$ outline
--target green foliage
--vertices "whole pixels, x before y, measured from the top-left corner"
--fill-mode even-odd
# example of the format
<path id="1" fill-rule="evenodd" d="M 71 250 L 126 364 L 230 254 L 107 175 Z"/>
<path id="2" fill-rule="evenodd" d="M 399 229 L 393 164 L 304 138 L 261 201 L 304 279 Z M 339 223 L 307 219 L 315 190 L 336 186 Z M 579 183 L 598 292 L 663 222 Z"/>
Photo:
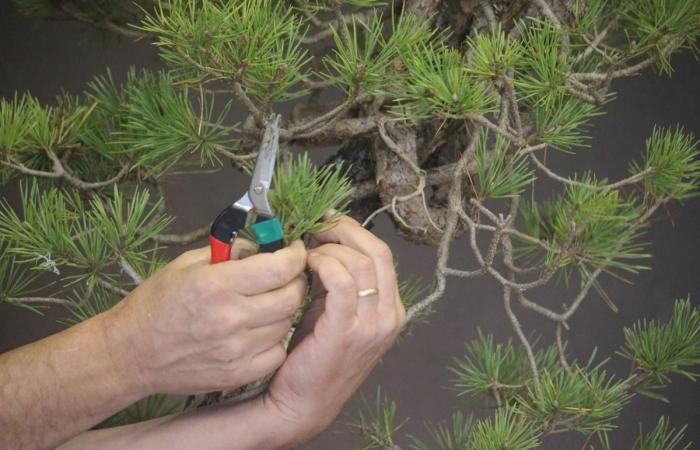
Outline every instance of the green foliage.
<path id="1" fill-rule="evenodd" d="M 150 260 L 150 254 L 158 249 L 156 247 L 148 248 L 149 241 L 153 236 L 162 232 L 171 221 L 170 218 L 160 216 L 158 212 L 159 201 L 154 206 L 151 202 L 149 192 L 145 190 L 137 191 L 130 195 L 130 199 L 127 203 L 123 194 L 114 186 L 111 198 L 105 201 L 93 197 L 90 203 L 89 217 L 95 228 L 99 231 L 102 238 L 116 257 L 123 258 L 130 262 L 146 262 Z"/>
<path id="2" fill-rule="evenodd" d="M 511 408 L 501 408 L 495 414 L 493 418 L 488 418 L 475 423 L 471 434 L 470 445 L 466 448 L 472 448 L 482 450 L 498 450 L 506 448 L 514 450 L 525 450 L 537 448 L 540 444 L 538 439 L 540 434 L 538 430 L 525 420 Z"/>
<path id="3" fill-rule="evenodd" d="M 384 396 L 378 387 L 375 400 L 371 405 L 365 396 L 362 397 L 362 406 L 357 414 L 357 418 L 353 420 L 349 425 L 356 428 L 363 440 L 363 444 L 359 450 L 385 449 L 394 447 L 393 434 L 399 430 L 407 421 L 396 424 L 396 406 L 395 402 L 389 400 L 385 393 Z"/>
<path id="4" fill-rule="evenodd" d="M 466 71 L 487 79 L 494 79 L 499 76 L 503 76 L 507 75 L 508 71 L 518 64 L 522 55 L 522 47 L 519 42 L 508 36 L 500 27 L 495 33 L 477 33 L 474 37 L 470 37 L 467 43 L 473 53 L 466 67 Z"/>
<path id="5" fill-rule="evenodd" d="M 628 403 L 630 396 L 625 381 L 607 375 L 600 365 L 593 367 L 582 367 L 574 363 L 569 371 L 559 367 L 556 371 L 542 370 L 539 379 L 539 386 L 542 396 L 538 395 L 536 386 L 531 383 L 526 386 L 525 393 L 517 396 L 518 412 L 545 429 L 551 425 L 564 427 L 586 433 L 614 428 L 612 421 L 618 417 L 623 406 Z"/>
<path id="6" fill-rule="evenodd" d="M 599 113 L 596 106 L 573 97 L 568 90 L 568 75 L 573 65 L 572 53 L 561 50 L 562 30 L 558 29 L 549 21 L 533 21 L 526 26 L 522 23 L 519 28 L 523 34 L 521 57 L 515 61 L 516 73 L 515 83 L 520 102 L 530 109 L 538 139 L 542 142 L 550 145 L 555 148 L 565 150 L 584 144 L 587 137 L 583 130 L 588 121 Z"/>
<path id="7" fill-rule="evenodd" d="M 657 423 L 653 430 L 645 435 L 640 424 L 640 435 L 633 445 L 633 450 L 672 450 L 676 449 L 683 450 L 690 449 L 692 442 L 680 447 L 687 426 L 683 426 L 680 430 L 669 429 L 670 425 L 668 417 L 662 416 Z"/>
<path id="8" fill-rule="evenodd" d="M 531 105 L 543 105 L 547 107 L 551 107 L 556 94 L 563 91 L 567 80 L 567 74 L 572 64 L 570 54 L 562 51 L 561 45 L 562 31 L 549 21 L 539 20 L 532 20 L 526 24 L 520 22 L 519 31 L 523 34 L 521 56 L 517 60 L 515 85 L 522 96 Z"/>
<path id="9" fill-rule="evenodd" d="M 338 27 L 341 29 L 332 28 L 335 47 L 332 56 L 325 57 L 323 61 L 328 71 L 334 73 L 326 76 L 350 95 L 357 95 L 360 91 L 374 92 L 385 83 L 387 78 L 387 69 L 394 54 L 391 47 L 383 45 L 383 20 L 381 15 L 376 14 L 366 23 L 354 19 L 350 24 L 344 23 Z"/>
<path id="10" fill-rule="evenodd" d="M 625 30 L 631 45 L 635 53 L 647 52 L 660 56 L 659 64 L 662 71 L 670 73 L 671 69 L 668 55 L 664 54 L 663 48 L 673 40 L 677 40 L 676 47 L 686 40 L 692 43 L 696 41 L 700 30 L 698 26 L 700 19 L 700 3 L 694 0 L 640 0 L 632 3 L 626 1 L 619 12 L 621 25 Z"/>
<path id="11" fill-rule="evenodd" d="M 427 289 L 422 279 L 414 277 L 400 281 L 398 287 L 400 297 L 403 305 L 407 309 L 417 301 L 418 301 Z"/>
<path id="12" fill-rule="evenodd" d="M 392 96 L 406 88 L 403 83 L 407 78 L 407 62 L 417 47 L 431 44 L 438 35 L 424 22 L 408 11 L 399 17 L 392 16 L 390 37 L 386 38 L 384 34 L 384 17 L 376 12 L 366 23 L 355 19 L 349 23 L 345 23 L 332 30 L 335 47 L 331 55 L 324 57 L 323 61 L 327 71 L 318 75 L 332 81 L 349 95 L 356 95 L 361 92 Z"/>
<path id="13" fill-rule="evenodd" d="M 235 96 L 257 115 L 276 109 L 275 103 L 305 95 L 312 57 L 302 44 L 307 26 L 353 9 L 399 5 L 381 0 L 302 0 L 294 3 L 271 0 L 186 0 L 122 2 L 73 0 L 69 4 L 96 26 L 119 25 L 145 14 L 139 30 L 153 34 L 168 71 L 154 72 L 131 70 L 123 86 L 116 83 L 109 72 L 90 83 L 83 102 L 71 95 L 60 95 L 55 106 L 43 106 L 28 94 L 0 100 L 0 155 L 6 163 L 20 163 L 32 169 L 53 170 L 52 151 L 82 179 L 109 179 L 126 164 L 132 171 L 127 182 L 151 180 L 196 157 L 203 163 L 219 164 L 219 154 L 235 155 L 233 135 L 240 135 L 250 145 L 253 134 L 225 124 L 231 103 L 215 108 L 215 92 Z M 513 82 L 527 144 L 537 141 L 564 152 L 587 144 L 587 125 L 607 97 L 608 82 L 600 75 L 657 56 L 661 70 L 670 72 L 669 50 L 697 40 L 700 30 L 700 3 L 694 0 L 578 1 L 560 24 L 528 18 L 510 35 L 499 28 L 490 33 L 473 33 L 461 47 L 425 20 L 393 6 L 391 20 L 375 11 L 364 19 L 340 20 L 329 33 L 333 46 L 324 56 L 317 76 L 345 93 L 348 116 L 391 113 L 399 120 L 441 123 L 441 131 L 497 110 L 497 100 Z M 603 448 L 611 448 L 606 436 L 633 389 L 650 396 L 675 373 L 695 379 L 688 366 L 700 364 L 700 312 L 686 300 L 676 302 L 673 318 L 667 323 L 641 321 L 625 329 L 625 345 L 619 353 L 636 364 L 632 376 L 623 382 L 588 364 L 563 367 L 554 345 L 534 352 L 540 380 L 533 376 L 525 348 L 480 334 L 450 368 L 458 395 L 493 395 L 500 407 L 492 418 L 474 422 L 460 412 L 429 430 L 437 448 L 455 450 L 529 449 L 539 447 L 540 434 L 571 429 L 600 435 Z M 0 205 L 0 301 L 27 294 L 39 270 L 59 276 L 75 305 L 69 307 L 71 325 L 113 307 L 119 298 L 104 283 L 132 289 L 120 267 L 125 261 L 145 278 L 164 264 L 153 238 L 170 224 L 146 190 L 118 187 L 81 194 L 46 184 L 22 184 L 22 215 L 3 201 Z M 575 179 L 550 201 L 522 205 L 523 229 L 532 239 L 516 239 L 518 254 L 542 261 L 550 268 L 577 268 L 584 283 L 595 269 L 640 271 L 639 259 L 647 257 L 640 242 L 642 204 L 696 196 L 700 173 L 697 141 L 681 129 L 654 129 L 642 162 L 631 165 L 632 174 L 645 173 L 643 202 L 610 189 L 588 174 Z M 339 166 L 314 167 L 306 154 L 283 161 L 275 176 L 270 202 L 283 224 L 287 243 L 324 229 L 347 208 L 353 191 L 345 169 Z M 485 133 L 476 144 L 473 195 L 480 200 L 518 197 L 535 178 L 524 155 L 500 135 L 489 141 Z M 393 447 L 397 406 L 379 392 L 374 406 L 366 403 L 356 426 L 366 440 L 364 449 Z M 162 396 L 151 396 L 126 409 L 102 425 L 119 425 L 165 415 L 179 406 Z M 633 447 L 638 450 L 678 448 L 684 429 L 675 432 L 663 417 L 651 433 L 641 435 Z M 47 16 L 64 12 L 66 3 L 43 0 L 14 0 L 25 14 Z M 409 308 L 423 292 L 421 283 L 411 279 L 398 285 L 403 303 Z M 516 133 L 515 112 L 511 110 L 503 134 Z M 603 28 L 608 36 L 583 54 Z M 325 224 L 318 221 L 331 208 L 338 210 Z M 414 439 L 414 449 L 428 449 L 427 444 Z M 452 155 L 434 154 L 443 165 Z M 15 173 L 5 167 L 0 176 Z M 375 101 L 362 105 L 368 94 Z"/>
<path id="14" fill-rule="evenodd" d="M 306 154 L 296 157 L 292 157 L 282 164 L 275 172 L 272 189 L 269 195 L 270 202 L 284 229 L 286 244 L 301 238 L 307 234 L 314 234 L 328 227 L 331 222 L 340 215 L 345 213 L 352 196 L 352 186 L 350 181 L 346 176 L 346 171 L 340 165 L 328 165 L 316 168 Z M 337 209 L 336 213 L 325 223 L 319 221 L 329 209 Z"/>
<path id="15" fill-rule="evenodd" d="M 472 421 L 469 417 L 465 417 L 460 410 L 452 415 L 452 423 L 441 422 L 436 425 L 427 424 L 427 428 L 429 433 L 437 448 L 444 450 L 460 450 L 468 448 L 470 444 Z M 416 450 L 431 450 L 430 446 L 414 437 L 414 443 L 411 447 Z"/>
<path id="16" fill-rule="evenodd" d="M 182 400 L 176 400 L 169 396 L 162 394 L 156 394 L 145 398 L 129 406 L 101 423 L 97 428 L 107 428 L 131 424 L 153 419 L 175 413 L 182 410 Z"/>
<path id="17" fill-rule="evenodd" d="M 424 281 L 419 277 L 412 277 L 406 278 L 402 277 L 397 264 L 395 265 L 398 281 L 398 288 L 400 299 L 406 311 L 418 301 L 422 299 L 428 288 Z M 411 334 L 415 325 L 428 320 L 428 317 L 433 311 L 429 305 L 428 307 L 415 314 L 411 321 L 404 327 L 397 339 L 397 342 Z"/>
<path id="18" fill-rule="evenodd" d="M 538 448 L 540 434 L 532 425 L 528 423 L 511 408 L 501 408 L 496 411 L 494 417 L 481 420 L 474 423 L 460 412 L 453 413 L 451 426 L 443 422 L 428 428 L 436 447 L 429 446 L 425 443 L 414 438 L 415 444 L 411 447 L 417 450 L 429 450 L 433 448 L 438 448 L 442 450 L 462 450 L 466 449 L 483 450 L 499 450 L 503 449 L 516 450 L 525 450 Z"/>
<path id="19" fill-rule="evenodd" d="M 223 125 L 230 103 L 214 118 L 213 101 L 209 104 L 207 95 L 200 95 L 199 111 L 195 112 L 192 108 L 187 89 L 179 91 L 172 88 L 174 81 L 169 74 L 161 72 L 153 73 L 144 70 L 139 74 L 132 68 L 125 90 L 125 101 L 122 106 L 124 114 L 123 128 L 114 134 L 114 140 L 124 146 L 126 152 L 134 156 L 138 165 L 143 165 L 158 173 L 164 172 L 187 153 L 199 153 L 202 159 L 216 159 L 215 150 L 231 142 L 228 136 L 236 128 Z M 107 102 L 113 102 L 115 97 L 107 97 Z M 102 79 L 103 83 L 109 83 L 108 79 Z M 114 92 L 111 86 L 108 92 Z"/>
<path id="20" fill-rule="evenodd" d="M 0 239 L 0 303 L 7 301 L 11 298 L 20 297 L 32 293 L 34 290 L 33 286 L 36 279 L 36 275 L 27 270 L 26 266 L 20 264 L 17 259 L 8 252 L 7 244 L 4 240 Z M 34 305 L 23 303 L 17 303 L 18 306 L 24 307 L 41 314 L 40 308 Z"/>
<path id="21" fill-rule="evenodd" d="M 641 232 L 636 222 L 643 210 L 631 199 L 625 199 L 619 191 L 602 189 L 599 183 L 588 174 L 577 180 L 584 184 L 566 185 L 564 193 L 556 195 L 552 201 L 533 203 L 525 203 L 521 209 L 524 230 L 528 234 L 548 243 L 550 247 L 545 259 L 548 264 L 558 261 L 562 267 L 575 264 L 587 274 L 586 266 L 593 267 L 608 266 L 635 273 L 646 267 L 632 262 L 649 256 L 643 252 L 644 244 L 637 242 Z M 538 254 L 541 250 L 537 245 L 518 239 L 520 253 L 527 255 Z"/>
<path id="22" fill-rule="evenodd" d="M 522 347 L 513 345 L 511 338 L 505 344 L 495 343 L 492 335 L 484 336 L 479 329 L 479 338 L 466 344 L 464 356 L 454 359 L 453 364 L 449 369 L 456 377 L 451 382 L 458 392 L 457 396 L 470 395 L 492 395 L 495 390 L 499 390 L 499 396 L 505 401 L 510 401 L 525 385 L 532 377 L 525 352 Z M 555 347 L 550 347 L 543 351 L 539 351 L 534 355 L 538 367 L 555 370 L 557 363 L 557 356 Z"/>
<path id="23" fill-rule="evenodd" d="M 11 101 L 0 99 L 0 154 L 15 155 L 32 158 L 38 156 L 32 150 L 41 149 L 49 151 L 55 151 L 61 148 L 74 147 L 78 143 L 80 130 L 94 110 L 95 104 L 81 105 L 76 97 L 64 94 L 57 97 L 57 105 L 53 107 L 48 106 L 42 107 L 39 102 L 28 94 L 20 96 L 16 94 Z"/>
<path id="24" fill-rule="evenodd" d="M 556 149 L 568 151 L 573 147 L 584 145 L 589 137 L 585 131 L 585 127 L 590 119 L 595 116 L 601 114 L 596 106 L 572 97 L 565 93 L 559 91 L 548 94 L 545 101 L 531 104 L 533 120 L 538 139 Z"/>
<path id="25" fill-rule="evenodd" d="M 665 384 L 670 383 L 670 375 L 676 373 L 695 380 L 697 375 L 688 371 L 686 367 L 700 364 L 700 310 L 692 305 L 689 298 L 682 300 L 676 300 L 672 318 L 667 322 L 663 324 L 654 320 L 649 321 L 645 319 L 637 322 L 631 327 L 624 327 L 625 343 L 618 354 L 632 361 L 643 373 L 651 375 L 655 381 Z M 651 394 L 642 383 L 641 393 Z"/>
<path id="26" fill-rule="evenodd" d="M 65 94 L 57 98 L 58 106 L 39 108 L 34 117 L 35 123 L 29 134 L 29 145 L 48 150 L 52 150 L 62 147 L 69 147 L 75 145 L 78 141 L 79 130 L 92 112 L 96 105 L 81 105 L 76 97 Z"/>
<path id="27" fill-rule="evenodd" d="M 246 0 L 238 2 L 224 2 L 209 0 L 174 0 L 166 7 L 160 5 L 153 14 L 144 18 L 142 30 L 157 34 L 161 57 L 172 67 L 175 79 L 185 83 L 196 83 L 221 79 L 240 82 L 252 96 L 267 101 L 285 100 L 300 95 L 289 90 L 305 77 L 303 69 L 308 60 L 307 51 L 301 48 L 302 22 L 285 3 L 271 0 Z"/>
<path id="28" fill-rule="evenodd" d="M 608 23 L 615 9 L 620 2 L 613 0 L 577 0 L 572 8 L 573 20 L 569 25 L 570 27 L 569 34 L 572 38 L 576 37 L 575 32 L 586 33 L 590 35 L 595 35 L 604 25 Z M 580 44 L 582 47 L 587 45 L 584 40 Z"/>
<path id="29" fill-rule="evenodd" d="M 435 116 L 445 119 L 463 119 L 472 114 L 481 114 L 494 110 L 495 101 L 494 96 L 476 76 L 466 71 L 463 56 L 459 51 L 442 46 L 424 44 L 416 47 L 404 60 L 407 73 L 395 91 L 387 94 L 398 102 L 398 106 L 393 108 L 393 112 L 399 116 L 412 121 Z"/>
<path id="30" fill-rule="evenodd" d="M 480 133 L 478 139 L 475 150 L 475 158 L 477 166 L 478 187 L 474 187 L 479 200 L 490 198 L 510 198 L 519 196 L 535 178 L 533 170 L 529 167 L 527 155 L 522 153 L 508 154 L 510 143 L 500 135 L 496 137 L 491 147 L 487 141 L 486 133 Z"/>
<path id="31" fill-rule="evenodd" d="M 37 112 L 40 108 L 36 99 L 27 94 L 19 96 L 16 92 L 12 100 L 0 99 L 0 154 L 3 154 L 24 149 L 28 142 L 30 133 L 36 121 Z"/>
<path id="32" fill-rule="evenodd" d="M 644 185 L 645 193 L 655 199 L 668 199 L 683 200 L 697 195 L 700 182 L 700 150 L 697 140 L 690 134 L 685 133 L 681 127 L 677 126 L 675 130 L 659 128 L 654 128 L 652 135 L 646 140 L 646 150 L 641 164 L 633 163 L 630 171 L 634 174 L 647 170 L 651 170 L 650 174 L 644 178 Z"/>
<path id="33" fill-rule="evenodd" d="M 151 202 L 147 191 L 133 193 L 132 202 L 125 202 L 122 194 L 115 186 L 112 199 L 104 200 L 95 196 L 86 204 L 77 193 L 70 194 L 56 188 L 40 189 L 38 183 L 34 182 L 28 186 L 24 184 L 21 189 L 22 219 L 5 201 L 0 206 L 0 238 L 7 241 L 7 253 L 15 256 L 20 263 L 29 265 L 36 270 L 50 271 L 59 275 L 62 266 L 78 270 L 75 274 L 63 276 L 64 280 L 70 284 L 88 280 L 90 286 L 98 275 L 110 278 L 116 277 L 111 267 L 123 258 L 131 262 L 143 264 L 154 249 L 148 239 L 168 226 L 169 219 L 160 216 L 155 205 Z"/>
<path id="34" fill-rule="evenodd" d="M 631 450 L 687 450 L 691 447 L 692 443 L 682 444 L 687 425 L 678 430 L 671 428 L 668 417 L 662 415 L 653 430 L 646 434 L 644 433 L 642 425 L 640 424 L 638 437 L 632 445 Z M 607 433 L 599 433 L 598 437 L 603 450 L 613 450 Z"/>

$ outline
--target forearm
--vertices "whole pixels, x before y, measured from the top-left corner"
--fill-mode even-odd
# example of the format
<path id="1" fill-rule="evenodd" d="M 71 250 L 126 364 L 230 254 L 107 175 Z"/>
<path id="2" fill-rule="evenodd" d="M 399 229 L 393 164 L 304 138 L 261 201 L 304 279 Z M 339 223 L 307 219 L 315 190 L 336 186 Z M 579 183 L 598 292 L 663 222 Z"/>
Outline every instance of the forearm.
<path id="1" fill-rule="evenodd" d="M 113 313 L 109 312 L 97 316 L 60 333 L 0 355 L 0 403 L 4 406 L 0 410 L 0 448 L 18 448 L 25 449 L 52 448 L 84 430 L 88 429 L 146 394 L 134 366 L 127 356 L 133 342 L 128 342 L 128 336 L 111 320 Z"/>
<path id="2" fill-rule="evenodd" d="M 302 425 L 285 420 L 260 397 L 238 405 L 224 404 L 173 415 L 158 419 L 125 426 L 87 432 L 67 443 L 58 450 L 87 450 L 94 449 L 107 450 L 128 449 L 133 450 L 161 448 L 176 449 L 190 449 L 205 448 L 209 450 L 276 450 L 296 448 L 315 434 L 315 424 Z"/>

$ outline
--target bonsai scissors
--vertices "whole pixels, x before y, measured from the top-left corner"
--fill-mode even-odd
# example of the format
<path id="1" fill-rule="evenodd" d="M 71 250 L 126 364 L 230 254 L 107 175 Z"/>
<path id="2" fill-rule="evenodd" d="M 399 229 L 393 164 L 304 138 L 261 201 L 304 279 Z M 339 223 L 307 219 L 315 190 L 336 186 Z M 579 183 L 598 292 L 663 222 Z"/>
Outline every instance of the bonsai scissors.
<path id="1" fill-rule="evenodd" d="M 242 197 L 222 211 L 213 222 L 210 233 L 209 240 L 211 251 L 211 263 L 215 264 L 229 260 L 233 241 L 239 233 L 247 224 L 251 210 L 255 213 L 255 222 L 252 226 L 260 252 L 272 252 L 282 248 L 284 235 L 283 229 L 279 220 L 275 216 L 269 201 L 268 196 L 274 172 L 274 167 L 279 145 L 280 115 L 272 115 L 266 121 L 261 144 L 256 161 L 249 189 Z"/>

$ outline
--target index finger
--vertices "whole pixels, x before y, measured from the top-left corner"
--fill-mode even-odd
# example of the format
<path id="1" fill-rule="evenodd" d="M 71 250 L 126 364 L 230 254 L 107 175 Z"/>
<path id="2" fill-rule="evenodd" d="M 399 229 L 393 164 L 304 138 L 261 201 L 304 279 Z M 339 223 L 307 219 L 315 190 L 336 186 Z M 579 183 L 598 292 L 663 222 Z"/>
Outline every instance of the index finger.
<path id="1" fill-rule="evenodd" d="M 302 273 L 306 265 L 306 251 L 303 243 L 297 240 L 287 247 L 272 253 L 260 253 L 238 260 L 227 261 L 210 266 L 211 270 L 218 271 L 221 278 L 230 281 L 235 287 L 236 291 L 244 295 L 254 295 L 270 291 L 281 287 L 289 283 Z"/>

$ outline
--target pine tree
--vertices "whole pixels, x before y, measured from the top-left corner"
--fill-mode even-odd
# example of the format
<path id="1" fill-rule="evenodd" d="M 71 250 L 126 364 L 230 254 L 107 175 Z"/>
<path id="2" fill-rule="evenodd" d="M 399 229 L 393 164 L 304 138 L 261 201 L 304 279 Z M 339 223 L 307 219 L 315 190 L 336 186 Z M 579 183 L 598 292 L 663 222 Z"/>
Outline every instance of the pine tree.
<path id="1" fill-rule="evenodd" d="M 588 143 L 591 121 L 614 96 L 610 84 L 652 67 L 661 74 L 671 74 L 671 53 L 694 45 L 700 31 L 700 3 L 695 0 L 471 0 L 294 0 L 139 0 L 134 2 L 15 0 L 16 7 L 29 16 L 83 21 L 108 32 L 156 45 L 167 68 L 160 71 L 130 70 L 125 83 L 116 83 L 109 71 L 87 85 L 83 96 L 60 95 L 54 107 L 42 105 L 28 92 L 0 101 L 0 177 L 21 183 L 21 209 L 0 205 L 0 300 L 38 311 L 52 304 L 65 306 L 67 326 L 105 311 L 165 263 L 162 248 L 192 243 L 207 236 L 208 225 L 181 236 L 168 232 L 173 220 L 164 210 L 160 179 L 170 171 L 229 164 L 248 172 L 257 147 L 264 116 L 284 102 L 302 99 L 281 129 L 282 155 L 271 200 L 285 227 L 287 241 L 318 230 L 318 220 L 329 207 L 350 212 L 368 224 L 380 213 L 389 214 L 404 239 L 437 246 L 438 259 L 432 288 L 405 281 L 400 286 L 411 326 L 427 315 L 444 293 L 448 277 L 489 278 L 502 285 L 502 306 L 518 340 L 498 343 L 491 335 L 481 334 L 450 367 L 458 395 L 486 397 L 497 407 L 492 417 L 476 421 L 458 411 L 449 421 L 429 426 L 433 442 L 414 441 L 414 449 L 533 449 L 555 432 L 583 433 L 590 448 L 612 449 L 608 435 L 621 411 L 636 394 L 665 400 L 661 391 L 676 373 L 694 380 L 693 366 L 700 364 L 700 310 L 687 299 L 678 300 L 668 322 L 640 321 L 624 330 L 625 343 L 616 356 L 632 362 L 628 377 L 614 377 L 594 355 L 587 361 L 570 360 L 564 338 L 569 321 L 594 289 L 607 299 L 598 281 L 602 273 L 633 274 L 647 269 L 644 236 L 650 220 L 662 206 L 697 196 L 700 179 L 700 149 L 695 138 L 679 127 L 652 129 L 638 161 L 631 162 L 627 178 L 610 182 L 591 173 L 563 177 L 546 164 L 546 152 L 574 153 Z M 397 404 L 380 393 L 354 423 L 369 448 L 395 449 Z M 142 400 L 103 424 L 131 423 L 182 409 L 183 405 L 161 395 Z M 683 433 L 662 416 L 653 431 L 641 433 L 633 449 L 684 449 Z M 557 329 L 555 343 L 539 343 L 522 326 L 513 304 L 549 319 Z M 531 292 L 563 276 L 579 292 L 556 308 L 545 307 Z M 337 155 L 319 168 L 289 148 L 309 148 L 339 144 Z M 547 201 L 525 201 L 537 178 L 553 179 L 560 188 Z M 448 267 L 452 241 L 465 234 L 470 248 L 451 257 L 472 263 L 472 271 Z M 56 278 L 53 296 L 34 296 L 33 281 L 45 271 Z M 245 108 L 249 115 L 241 124 L 230 121 L 230 108 Z M 318 93 L 332 91 L 340 100 L 333 104 L 319 103 Z M 331 51 L 319 51 L 318 43 L 329 44 Z M 476 238 L 489 241 L 484 249 Z"/>

